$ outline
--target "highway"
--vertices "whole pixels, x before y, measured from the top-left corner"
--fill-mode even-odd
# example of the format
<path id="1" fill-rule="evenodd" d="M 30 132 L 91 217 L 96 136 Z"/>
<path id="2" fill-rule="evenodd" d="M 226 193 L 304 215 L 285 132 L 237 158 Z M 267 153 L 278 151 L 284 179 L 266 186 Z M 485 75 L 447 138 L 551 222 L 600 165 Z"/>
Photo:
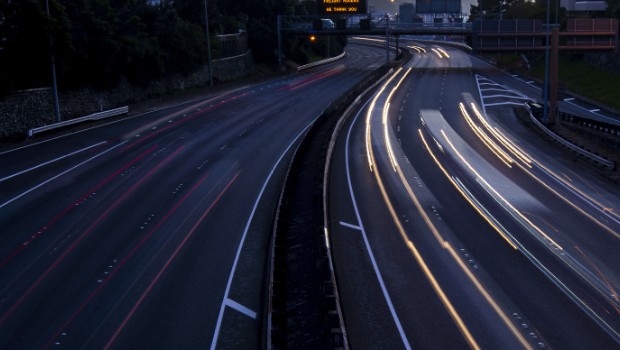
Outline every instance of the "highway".
<path id="1" fill-rule="evenodd" d="M 539 99 L 540 92 L 533 83 L 500 71 L 459 49 L 426 43 L 406 43 L 415 55 L 405 67 L 385 79 L 370 99 L 349 118 L 337 140 L 329 176 L 329 234 L 350 348 L 429 349 L 483 348 L 490 349 L 617 349 L 620 342 L 620 255 L 620 200 L 618 186 L 540 137 L 516 118 L 511 108 L 529 99 Z M 574 100 L 559 104 L 562 110 L 581 109 Z"/>
<path id="2" fill-rule="evenodd" d="M 257 348 L 263 344 L 264 309 L 268 246 L 277 202 L 288 163 L 296 144 L 321 111 L 369 72 L 384 63 L 384 50 L 349 44 L 346 58 L 331 64 L 267 82 L 237 88 L 80 131 L 67 132 L 0 153 L 0 349 L 213 348 L 224 349 Z"/>

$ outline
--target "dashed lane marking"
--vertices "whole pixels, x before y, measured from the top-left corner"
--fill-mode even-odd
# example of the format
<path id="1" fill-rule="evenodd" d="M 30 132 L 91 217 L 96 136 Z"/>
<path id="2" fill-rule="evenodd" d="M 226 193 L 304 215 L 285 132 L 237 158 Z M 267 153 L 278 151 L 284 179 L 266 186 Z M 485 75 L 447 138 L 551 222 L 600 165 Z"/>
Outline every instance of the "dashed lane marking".
<path id="1" fill-rule="evenodd" d="M 341 221 L 338 223 L 342 226 L 350 228 L 356 230 L 361 231 L 361 227 L 357 225 L 351 224 Z"/>

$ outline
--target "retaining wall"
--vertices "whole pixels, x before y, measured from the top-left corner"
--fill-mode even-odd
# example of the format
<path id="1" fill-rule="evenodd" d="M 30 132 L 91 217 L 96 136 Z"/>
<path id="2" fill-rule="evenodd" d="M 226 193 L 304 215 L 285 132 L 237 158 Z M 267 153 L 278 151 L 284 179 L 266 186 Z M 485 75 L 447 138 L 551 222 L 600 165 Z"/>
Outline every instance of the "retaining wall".
<path id="1" fill-rule="evenodd" d="M 85 89 L 70 91 L 59 91 L 59 101 L 62 120 L 67 120 L 168 94 L 172 92 L 208 84 L 208 65 L 187 76 L 175 76 L 152 83 L 145 87 L 135 87 L 123 80 L 116 89 L 104 90 Z M 55 122 L 52 89 L 44 88 L 18 92 L 0 97 L 0 139 L 7 138 L 24 138 L 27 130 Z M 237 79 L 249 73 L 255 67 L 251 51 L 245 53 L 234 57 L 213 60 L 213 77 L 215 82 L 223 82 Z"/>

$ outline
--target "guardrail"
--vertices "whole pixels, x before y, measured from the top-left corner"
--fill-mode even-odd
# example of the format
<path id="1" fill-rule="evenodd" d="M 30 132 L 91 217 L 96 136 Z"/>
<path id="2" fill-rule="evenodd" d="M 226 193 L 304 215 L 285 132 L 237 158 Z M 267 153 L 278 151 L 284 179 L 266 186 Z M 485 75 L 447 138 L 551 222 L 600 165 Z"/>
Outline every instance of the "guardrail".
<path id="1" fill-rule="evenodd" d="M 559 116 L 562 121 L 576 125 L 606 134 L 611 136 L 615 136 L 620 137 L 620 125 L 611 124 L 590 119 L 584 118 L 567 113 L 563 112 L 559 112 Z"/>
<path id="2" fill-rule="evenodd" d="M 335 61 L 340 59 L 344 57 L 346 53 L 344 52 L 339 55 L 334 57 L 318 61 L 309 64 L 298 66 L 296 70 L 300 71 L 317 66 Z"/>
<path id="3" fill-rule="evenodd" d="M 588 151 L 568 141 L 549 129 L 534 116 L 531 112 L 530 108 L 527 108 L 529 114 L 532 121 L 542 130 L 548 135 L 555 140 L 564 146 L 583 156 L 587 158 L 603 165 L 613 170 L 615 169 L 615 162 Z"/>
<path id="4" fill-rule="evenodd" d="M 109 117 L 116 116 L 128 113 L 128 106 L 121 107 L 105 111 L 95 113 L 85 116 L 64 121 L 56 123 L 46 125 L 28 130 L 28 137 L 31 137 L 35 134 L 59 128 L 65 127 L 71 125 L 80 123 L 86 121 L 90 121 L 104 119 Z"/>

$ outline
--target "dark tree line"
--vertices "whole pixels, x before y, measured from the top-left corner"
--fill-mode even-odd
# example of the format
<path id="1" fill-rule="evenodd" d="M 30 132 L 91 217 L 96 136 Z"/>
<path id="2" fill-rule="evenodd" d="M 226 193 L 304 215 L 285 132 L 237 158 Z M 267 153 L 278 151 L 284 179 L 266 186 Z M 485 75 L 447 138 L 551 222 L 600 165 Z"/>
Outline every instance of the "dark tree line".
<path id="1" fill-rule="evenodd" d="M 186 75 L 207 63 L 207 54 L 204 0 L 49 0 L 49 17 L 46 10 L 46 0 L 0 0 L 0 92 L 50 86 L 50 59 L 53 51 L 60 86 L 67 88 L 88 86 L 98 88 L 115 87 L 123 78 L 133 85 L 144 85 L 154 80 L 177 74 Z M 210 35 L 236 33 L 242 30 L 248 32 L 250 45 L 257 61 L 275 62 L 276 33 L 275 28 L 277 14 L 291 14 L 294 10 L 294 0 L 210 0 L 208 4 Z"/>

